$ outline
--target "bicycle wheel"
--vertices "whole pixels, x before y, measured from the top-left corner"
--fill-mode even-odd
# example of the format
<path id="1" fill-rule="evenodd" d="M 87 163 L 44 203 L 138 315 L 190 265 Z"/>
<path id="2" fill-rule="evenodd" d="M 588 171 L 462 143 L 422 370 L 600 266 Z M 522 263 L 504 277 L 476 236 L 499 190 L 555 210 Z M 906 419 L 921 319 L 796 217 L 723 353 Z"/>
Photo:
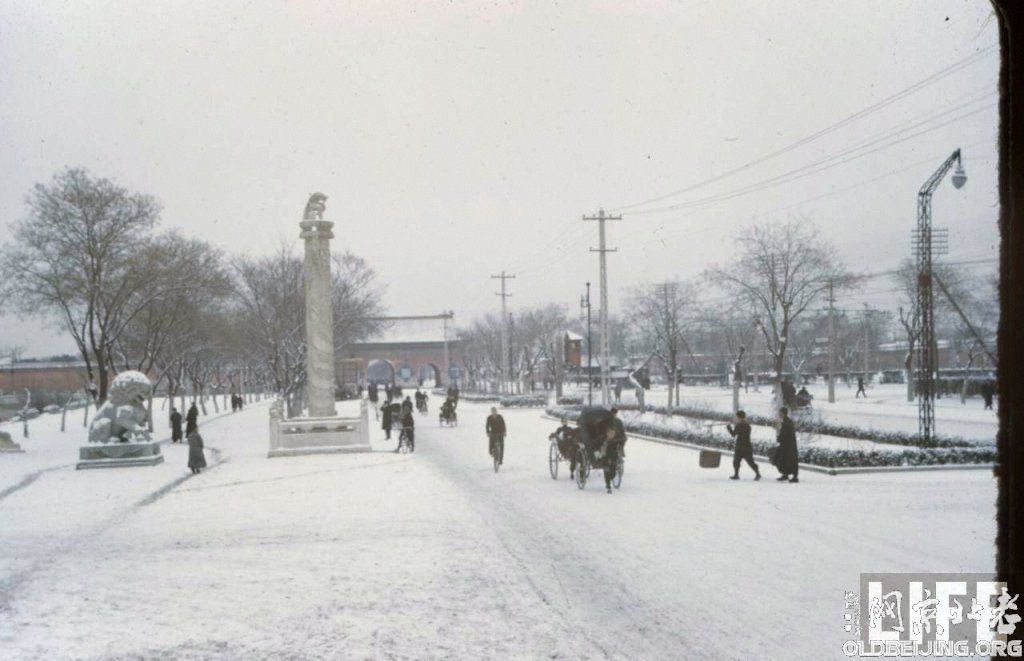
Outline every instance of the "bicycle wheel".
<path id="1" fill-rule="evenodd" d="M 612 482 L 613 487 L 617 489 L 620 488 L 624 471 L 624 459 L 620 457 L 618 460 Z"/>
<path id="2" fill-rule="evenodd" d="M 549 450 L 549 471 L 552 479 L 557 479 L 559 459 L 560 459 L 560 453 L 556 443 L 551 443 Z"/>
<path id="3" fill-rule="evenodd" d="M 501 460 L 503 453 L 503 440 L 496 440 L 494 447 L 493 462 L 494 468 L 494 472 L 497 473 L 501 464 Z"/>

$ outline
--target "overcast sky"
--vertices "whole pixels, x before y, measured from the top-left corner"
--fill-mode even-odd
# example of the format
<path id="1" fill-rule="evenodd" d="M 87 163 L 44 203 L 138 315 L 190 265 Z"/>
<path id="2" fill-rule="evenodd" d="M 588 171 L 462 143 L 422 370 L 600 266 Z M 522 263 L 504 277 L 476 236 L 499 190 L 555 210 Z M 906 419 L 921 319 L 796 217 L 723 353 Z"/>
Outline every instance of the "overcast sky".
<path id="1" fill-rule="evenodd" d="M 580 221 L 581 214 L 619 208 L 692 186 L 815 133 L 996 44 L 998 27 L 988 2 L 963 0 L 791 2 L 323 2 L 68 2 L 0 0 L 0 227 L 23 216 L 26 191 L 65 166 L 81 166 L 162 201 L 162 223 L 238 253 L 264 254 L 286 241 L 299 245 L 297 224 L 309 192 L 328 194 L 327 218 L 336 222 L 334 248 L 365 256 L 387 286 L 385 302 L 392 314 L 430 314 L 451 308 L 462 323 L 499 305 L 492 273 L 514 272 L 512 308 L 550 301 L 576 306 L 586 280 L 597 282 L 596 225 Z M 624 221 L 609 225 L 612 312 L 631 288 L 655 280 L 690 277 L 735 257 L 737 232 L 753 220 L 806 217 L 840 248 L 848 265 L 858 271 L 886 270 L 908 256 L 918 187 L 952 150 L 962 146 L 969 182 L 957 192 L 947 183 L 935 194 L 934 223 L 950 229 L 951 260 L 995 259 L 997 242 L 996 95 L 998 53 L 994 49 L 917 91 L 803 146 L 718 181 L 655 203 L 624 208 Z M 9 317 L 0 318 L 0 345 L 20 345 L 33 355 L 73 349 L 71 342 Z M 828 169 L 808 168 L 788 184 L 752 186 L 875 140 L 879 150 Z M 856 300 L 882 305 L 893 298 L 882 282 Z M 674 205 L 660 214 L 636 212 Z"/>

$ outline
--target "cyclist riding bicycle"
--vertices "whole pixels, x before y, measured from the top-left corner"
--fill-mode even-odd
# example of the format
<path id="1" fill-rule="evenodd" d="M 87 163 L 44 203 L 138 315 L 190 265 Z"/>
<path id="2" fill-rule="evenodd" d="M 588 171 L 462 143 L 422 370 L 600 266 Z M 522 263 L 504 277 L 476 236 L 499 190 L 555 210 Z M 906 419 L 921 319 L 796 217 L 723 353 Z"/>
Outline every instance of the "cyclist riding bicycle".
<path id="1" fill-rule="evenodd" d="M 503 462 L 504 440 L 507 430 L 505 422 L 502 416 L 497 413 L 497 408 L 492 406 L 490 416 L 487 418 L 485 426 L 489 441 L 489 455 L 495 458 L 500 466 Z M 496 449 L 499 454 L 495 456 Z"/>
<path id="2" fill-rule="evenodd" d="M 414 419 L 411 411 L 403 412 L 401 419 L 402 427 L 399 438 L 399 445 L 394 452 L 400 452 L 401 446 L 404 440 L 408 447 L 410 453 L 414 451 L 415 446 L 414 439 Z"/>

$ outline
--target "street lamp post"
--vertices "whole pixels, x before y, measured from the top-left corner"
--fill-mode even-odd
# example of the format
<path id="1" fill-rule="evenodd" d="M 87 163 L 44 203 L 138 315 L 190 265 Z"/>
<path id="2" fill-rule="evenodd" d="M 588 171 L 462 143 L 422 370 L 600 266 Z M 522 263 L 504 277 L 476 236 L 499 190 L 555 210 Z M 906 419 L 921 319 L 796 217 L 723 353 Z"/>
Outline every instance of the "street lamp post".
<path id="1" fill-rule="evenodd" d="M 962 166 L 961 153 L 957 148 L 924 183 L 918 193 L 918 223 L 914 233 L 917 262 L 917 299 L 920 328 L 918 378 L 919 433 L 922 441 L 927 442 L 933 439 L 935 425 L 934 406 L 937 365 L 937 351 L 934 332 L 934 304 L 932 284 L 933 276 L 932 260 L 935 250 L 931 220 L 932 195 L 948 172 L 956 166 L 951 179 L 955 188 L 960 189 L 965 183 L 967 178 Z"/>

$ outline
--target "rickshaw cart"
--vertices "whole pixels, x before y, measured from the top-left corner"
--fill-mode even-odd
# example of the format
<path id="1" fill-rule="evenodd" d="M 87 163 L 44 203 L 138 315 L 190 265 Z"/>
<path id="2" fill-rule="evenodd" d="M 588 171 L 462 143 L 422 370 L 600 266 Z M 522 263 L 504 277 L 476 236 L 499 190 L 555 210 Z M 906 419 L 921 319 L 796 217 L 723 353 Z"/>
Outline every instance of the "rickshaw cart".
<path id="1" fill-rule="evenodd" d="M 605 441 L 605 435 L 613 417 L 610 411 L 600 408 L 584 408 L 577 421 L 578 429 L 578 461 L 576 475 L 576 483 L 579 490 L 584 488 L 592 468 L 604 470 L 609 459 L 604 456 L 598 457 L 596 453 L 600 451 Z M 622 477 L 624 472 L 624 458 L 620 450 L 618 454 L 612 481 L 612 486 L 617 489 L 621 486 Z"/>

